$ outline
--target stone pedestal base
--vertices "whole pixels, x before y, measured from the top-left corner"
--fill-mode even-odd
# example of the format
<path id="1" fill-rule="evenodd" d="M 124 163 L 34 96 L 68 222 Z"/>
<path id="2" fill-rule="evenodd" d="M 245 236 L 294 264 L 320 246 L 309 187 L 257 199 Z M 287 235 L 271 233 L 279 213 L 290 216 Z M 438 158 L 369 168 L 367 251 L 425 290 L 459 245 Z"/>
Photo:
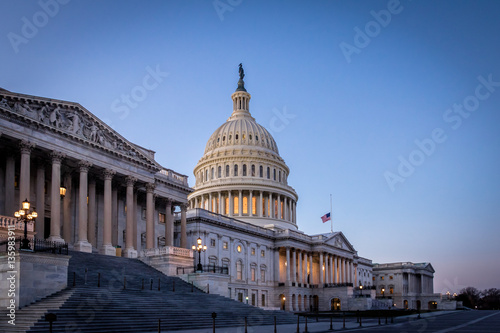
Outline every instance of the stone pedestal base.
<path id="1" fill-rule="evenodd" d="M 74 250 L 82 252 L 91 253 L 92 253 L 92 245 L 87 241 L 79 241 L 74 244 Z"/>
<path id="2" fill-rule="evenodd" d="M 99 251 L 100 254 L 108 255 L 112 256 L 116 256 L 116 249 L 111 245 L 102 245 L 102 246 Z"/>
<path id="3" fill-rule="evenodd" d="M 65 243 L 64 239 L 63 239 L 59 236 L 50 236 L 47 240 L 52 242 L 61 243 Z"/>
<path id="4" fill-rule="evenodd" d="M 138 253 L 135 249 L 131 248 L 127 248 L 129 249 L 125 249 L 124 252 L 123 256 L 129 258 L 136 258 L 138 257 Z"/>

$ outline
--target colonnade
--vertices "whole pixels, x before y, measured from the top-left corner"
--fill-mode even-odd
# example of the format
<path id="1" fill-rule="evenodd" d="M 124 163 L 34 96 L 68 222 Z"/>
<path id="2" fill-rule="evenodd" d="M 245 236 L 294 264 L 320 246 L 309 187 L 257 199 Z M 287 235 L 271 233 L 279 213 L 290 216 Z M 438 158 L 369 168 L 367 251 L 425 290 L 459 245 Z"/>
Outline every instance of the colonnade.
<path id="1" fill-rule="evenodd" d="M 207 194 L 202 194 L 191 199 L 190 204 L 190 208 L 200 208 L 208 210 L 214 213 L 226 215 L 230 217 L 265 217 L 283 220 L 296 224 L 296 202 L 292 197 L 282 194 L 258 190 L 227 190 L 223 191 L 211 192 Z"/>
<path id="2" fill-rule="evenodd" d="M 277 262 L 284 262 L 285 268 L 285 285 L 290 286 L 296 286 L 319 285 L 320 287 L 333 284 L 352 284 L 356 285 L 356 265 L 352 258 L 324 252 L 310 252 L 290 247 L 286 247 L 284 251 L 284 258 Z M 280 265 L 275 266 L 275 273 L 276 281 L 283 281 L 280 276 Z M 275 260 L 280 258 L 281 252 L 279 248 L 275 250 Z"/>
<path id="3" fill-rule="evenodd" d="M 47 240 L 58 242 L 70 242 L 74 238 L 74 248 L 79 251 L 90 252 L 97 243 L 95 231 L 97 220 L 97 180 L 102 179 L 103 187 L 102 239 L 99 250 L 101 254 L 115 255 L 116 251 L 112 243 L 112 229 L 118 227 L 112 223 L 112 210 L 116 203 L 117 189 L 126 186 L 126 223 L 124 256 L 131 257 L 137 257 L 137 245 L 133 238 L 137 236 L 137 193 L 145 188 L 146 196 L 146 249 L 154 247 L 155 234 L 154 221 L 156 202 L 164 203 L 166 212 L 165 231 L 165 242 L 167 246 L 174 246 L 174 218 L 172 212 L 172 207 L 178 204 L 181 208 L 181 235 L 180 243 L 181 247 L 187 248 L 186 223 L 186 217 L 187 205 L 176 202 L 169 198 L 162 198 L 155 191 L 156 187 L 153 176 L 150 182 L 139 181 L 131 175 L 119 174 L 114 170 L 93 164 L 86 160 L 71 160 L 62 153 L 57 151 L 48 152 L 37 152 L 37 157 L 33 164 L 36 168 L 34 192 L 31 188 L 31 174 L 32 156 L 36 145 L 23 139 L 19 144 L 20 160 L 18 184 L 19 194 L 19 203 L 15 203 L 16 191 L 16 156 L 15 152 L 6 155 L 5 162 L 5 201 L 4 214 L 9 216 L 19 209 L 23 200 L 35 199 L 33 206 L 37 208 L 38 217 L 35 226 L 38 238 L 43 238 L 44 230 L 46 202 L 50 204 L 50 235 Z M 69 200 L 63 201 L 60 195 L 60 191 L 62 183 L 61 170 L 66 159 L 69 165 L 77 164 L 77 168 L 71 167 L 71 172 L 78 172 L 78 190 L 76 200 L 79 213 L 74 217 L 77 222 L 75 237 L 72 236 Z M 45 172 L 47 167 L 51 167 L 50 190 L 45 195 Z M 65 181 L 71 185 L 72 178 L 69 174 Z M 39 157 L 48 155 L 49 160 Z M 36 198 L 31 198 L 29 194 L 34 194 Z M 64 202 L 62 210 L 60 204 Z"/>

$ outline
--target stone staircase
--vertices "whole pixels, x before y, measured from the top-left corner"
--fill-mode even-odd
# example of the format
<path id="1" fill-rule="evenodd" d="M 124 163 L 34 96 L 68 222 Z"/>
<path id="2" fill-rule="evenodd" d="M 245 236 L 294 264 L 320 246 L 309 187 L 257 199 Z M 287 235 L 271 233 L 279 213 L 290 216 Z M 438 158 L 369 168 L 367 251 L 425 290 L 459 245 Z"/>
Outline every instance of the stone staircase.
<path id="1" fill-rule="evenodd" d="M 169 277 L 136 259 L 131 259 L 75 252 L 70 252 L 71 257 L 68 272 L 68 288 L 41 300 L 16 312 L 16 326 L 8 325 L 5 311 L 1 310 L 0 332 L 49 332 L 49 323 L 44 320 L 44 315 L 50 311 L 58 316 L 53 326 L 53 332 L 158 332 L 158 322 L 160 318 L 163 332 L 184 329 L 210 328 L 212 324 L 212 312 L 217 312 L 216 327 L 242 327 L 246 316 L 250 325 L 273 325 L 275 315 L 278 324 L 295 323 L 297 319 L 293 314 L 281 311 L 267 311 L 220 296 L 207 294 L 176 277 Z"/>

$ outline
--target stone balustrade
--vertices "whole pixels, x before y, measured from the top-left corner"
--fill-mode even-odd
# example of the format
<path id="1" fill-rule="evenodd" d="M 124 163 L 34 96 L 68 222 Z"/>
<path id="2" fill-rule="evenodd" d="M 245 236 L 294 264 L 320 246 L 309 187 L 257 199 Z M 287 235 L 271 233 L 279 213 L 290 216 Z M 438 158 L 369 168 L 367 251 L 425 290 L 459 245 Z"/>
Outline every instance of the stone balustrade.
<path id="1" fill-rule="evenodd" d="M 24 231 L 24 222 L 19 221 L 17 218 L 8 216 L 1 216 L 0 214 L 0 228 L 5 228 L 7 229 L 9 227 L 14 226 L 16 230 L 20 230 Z M 34 223 L 28 223 L 27 228 L 28 232 L 33 232 L 34 230 Z"/>
<path id="2" fill-rule="evenodd" d="M 147 257 L 163 255 L 171 255 L 188 257 L 193 258 L 194 254 L 192 250 L 188 249 L 170 246 L 164 246 L 166 247 L 154 248 L 148 249 L 141 251 L 141 257 Z"/>

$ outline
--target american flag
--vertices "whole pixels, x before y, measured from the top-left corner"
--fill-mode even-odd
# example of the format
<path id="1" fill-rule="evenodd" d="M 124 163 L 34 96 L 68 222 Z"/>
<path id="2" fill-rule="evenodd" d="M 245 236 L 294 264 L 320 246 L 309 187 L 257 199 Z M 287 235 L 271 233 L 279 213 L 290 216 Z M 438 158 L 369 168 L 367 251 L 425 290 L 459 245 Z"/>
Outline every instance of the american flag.
<path id="1" fill-rule="evenodd" d="M 330 213 L 328 213 L 324 215 L 321 218 L 322 222 L 324 223 L 330 220 L 331 220 L 331 218 Z"/>

